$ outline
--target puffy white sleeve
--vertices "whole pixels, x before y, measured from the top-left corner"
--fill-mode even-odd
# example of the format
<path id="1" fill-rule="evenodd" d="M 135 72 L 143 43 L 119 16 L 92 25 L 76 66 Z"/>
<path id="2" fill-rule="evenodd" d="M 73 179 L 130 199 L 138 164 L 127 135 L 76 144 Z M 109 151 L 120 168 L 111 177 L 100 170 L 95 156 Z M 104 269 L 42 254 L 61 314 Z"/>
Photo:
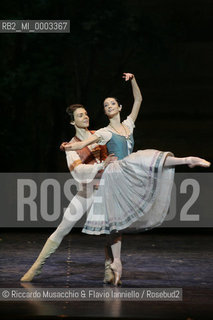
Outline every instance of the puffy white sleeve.
<path id="1" fill-rule="evenodd" d="M 66 151 L 66 155 L 67 163 L 69 169 L 74 179 L 81 183 L 88 183 L 92 181 L 95 177 L 98 172 L 104 168 L 104 163 L 96 163 L 92 165 L 88 164 L 83 164 L 79 156 L 76 151 Z"/>
<path id="2" fill-rule="evenodd" d="M 105 145 L 111 138 L 112 137 L 112 133 L 106 128 L 104 128 L 97 130 L 95 133 L 95 135 L 99 137 L 99 141 L 97 143 L 100 145 Z"/>
<path id="3" fill-rule="evenodd" d="M 130 135 L 132 133 L 135 127 L 134 121 L 133 120 L 130 115 L 129 115 L 126 120 L 125 119 L 122 123 L 128 127 L 130 131 Z"/>

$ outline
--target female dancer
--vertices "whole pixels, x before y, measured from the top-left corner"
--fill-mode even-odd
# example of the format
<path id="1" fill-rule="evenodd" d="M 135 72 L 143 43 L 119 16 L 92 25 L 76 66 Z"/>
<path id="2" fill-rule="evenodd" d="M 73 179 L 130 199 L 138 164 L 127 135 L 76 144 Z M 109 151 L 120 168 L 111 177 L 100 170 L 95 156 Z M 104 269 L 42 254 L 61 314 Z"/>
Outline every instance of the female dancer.
<path id="1" fill-rule="evenodd" d="M 126 120 L 121 123 L 120 118 L 120 112 L 122 107 L 115 98 L 109 97 L 104 100 L 104 110 L 109 119 L 109 125 L 106 127 L 95 132 L 95 134 L 84 141 L 66 144 L 64 150 L 78 150 L 95 142 L 101 144 L 106 144 L 109 153 L 114 153 L 119 160 L 109 164 L 102 176 L 100 184 L 95 196 L 103 199 L 101 203 L 93 203 L 87 218 L 83 231 L 88 234 L 111 234 L 116 233 L 130 226 L 137 228 L 149 229 L 160 225 L 165 218 L 169 205 L 174 173 L 174 166 L 186 164 L 190 167 L 198 166 L 209 167 L 210 163 L 203 159 L 196 157 L 188 157 L 180 158 L 174 157 L 172 153 L 150 149 L 146 150 L 141 150 L 131 154 L 133 147 L 133 133 L 134 123 L 138 114 L 142 100 L 140 90 L 136 82 L 134 75 L 129 73 L 124 73 L 124 77 L 126 81 L 131 80 L 134 98 L 134 103 L 131 113 Z M 111 246 L 113 255 L 113 262 L 111 266 L 115 276 L 115 284 L 119 283 L 122 271 L 122 266 L 120 258 L 120 253 L 121 243 L 119 241 Z"/>

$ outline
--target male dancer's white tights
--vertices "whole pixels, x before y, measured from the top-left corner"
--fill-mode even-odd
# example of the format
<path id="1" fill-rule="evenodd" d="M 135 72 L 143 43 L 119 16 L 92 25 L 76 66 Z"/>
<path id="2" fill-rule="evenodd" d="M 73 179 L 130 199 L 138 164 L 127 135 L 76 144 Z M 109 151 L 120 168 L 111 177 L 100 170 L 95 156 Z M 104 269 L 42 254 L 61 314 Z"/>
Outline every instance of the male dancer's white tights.
<path id="1" fill-rule="evenodd" d="M 54 233 L 48 238 L 34 264 L 31 267 L 24 275 L 21 279 L 22 282 L 27 282 L 32 281 L 35 276 L 41 273 L 42 267 L 47 259 L 58 247 L 63 239 L 70 231 L 77 221 L 79 221 L 88 208 L 89 209 L 93 201 L 93 193 L 87 194 L 87 198 L 84 188 L 82 191 L 78 192 L 76 196 L 72 200 L 69 205 L 64 214 L 62 221 Z"/>
<path id="2" fill-rule="evenodd" d="M 74 197 L 65 211 L 64 214 L 63 218 L 61 222 L 57 228 L 51 235 L 49 238 L 53 241 L 58 243 L 59 245 L 63 239 L 71 230 L 74 226 L 82 217 L 87 210 L 89 210 L 92 204 L 93 200 L 93 194 L 89 196 L 85 197 L 83 192 L 82 191 L 77 193 L 75 197 Z"/>

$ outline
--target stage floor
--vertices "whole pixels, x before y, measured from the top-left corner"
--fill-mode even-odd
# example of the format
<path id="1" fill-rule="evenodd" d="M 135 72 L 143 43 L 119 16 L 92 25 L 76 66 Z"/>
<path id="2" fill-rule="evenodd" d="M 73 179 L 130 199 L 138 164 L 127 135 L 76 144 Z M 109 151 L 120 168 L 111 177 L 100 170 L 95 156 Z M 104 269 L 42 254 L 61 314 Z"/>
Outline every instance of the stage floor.
<path id="1" fill-rule="evenodd" d="M 65 316 L 67 319 L 96 318 L 145 319 L 213 319 L 213 238 L 211 229 L 184 230 L 170 229 L 156 229 L 139 235 L 125 234 L 123 237 L 122 254 L 123 272 L 121 288 L 183 288 L 183 301 L 124 301 L 120 300 L 108 301 L 53 301 L 36 301 L 32 300 L 20 302 L 0 302 L 0 313 L 2 319 L 58 319 Z M 110 287 L 103 284 L 104 264 L 104 251 L 105 237 L 89 236 L 76 232 L 67 236 L 58 249 L 47 261 L 41 274 L 35 278 L 32 283 L 21 283 L 20 279 L 34 261 L 52 230 L 7 230 L 1 229 L 0 254 L 1 263 L 0 288 L 103 288 Z"/>

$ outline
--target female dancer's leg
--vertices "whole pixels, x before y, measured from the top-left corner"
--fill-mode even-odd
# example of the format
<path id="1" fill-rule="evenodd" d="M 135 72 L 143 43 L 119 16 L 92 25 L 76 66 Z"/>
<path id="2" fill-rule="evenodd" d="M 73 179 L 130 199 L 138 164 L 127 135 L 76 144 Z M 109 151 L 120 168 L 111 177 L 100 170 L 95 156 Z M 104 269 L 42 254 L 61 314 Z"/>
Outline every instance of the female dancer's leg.
<path id="1" fill-rule="evenodd" d="M 187 165 L 191 168 L 196 167 L 194 166 L 209 167 L 211 163 L 201 158 L 197 157 L 189 156 L 190 157 L 179 158 L 175 157 L 167 156 L 164 163 L 164 166 L 169 166 L 182 165 L 186 164 Z"/>

